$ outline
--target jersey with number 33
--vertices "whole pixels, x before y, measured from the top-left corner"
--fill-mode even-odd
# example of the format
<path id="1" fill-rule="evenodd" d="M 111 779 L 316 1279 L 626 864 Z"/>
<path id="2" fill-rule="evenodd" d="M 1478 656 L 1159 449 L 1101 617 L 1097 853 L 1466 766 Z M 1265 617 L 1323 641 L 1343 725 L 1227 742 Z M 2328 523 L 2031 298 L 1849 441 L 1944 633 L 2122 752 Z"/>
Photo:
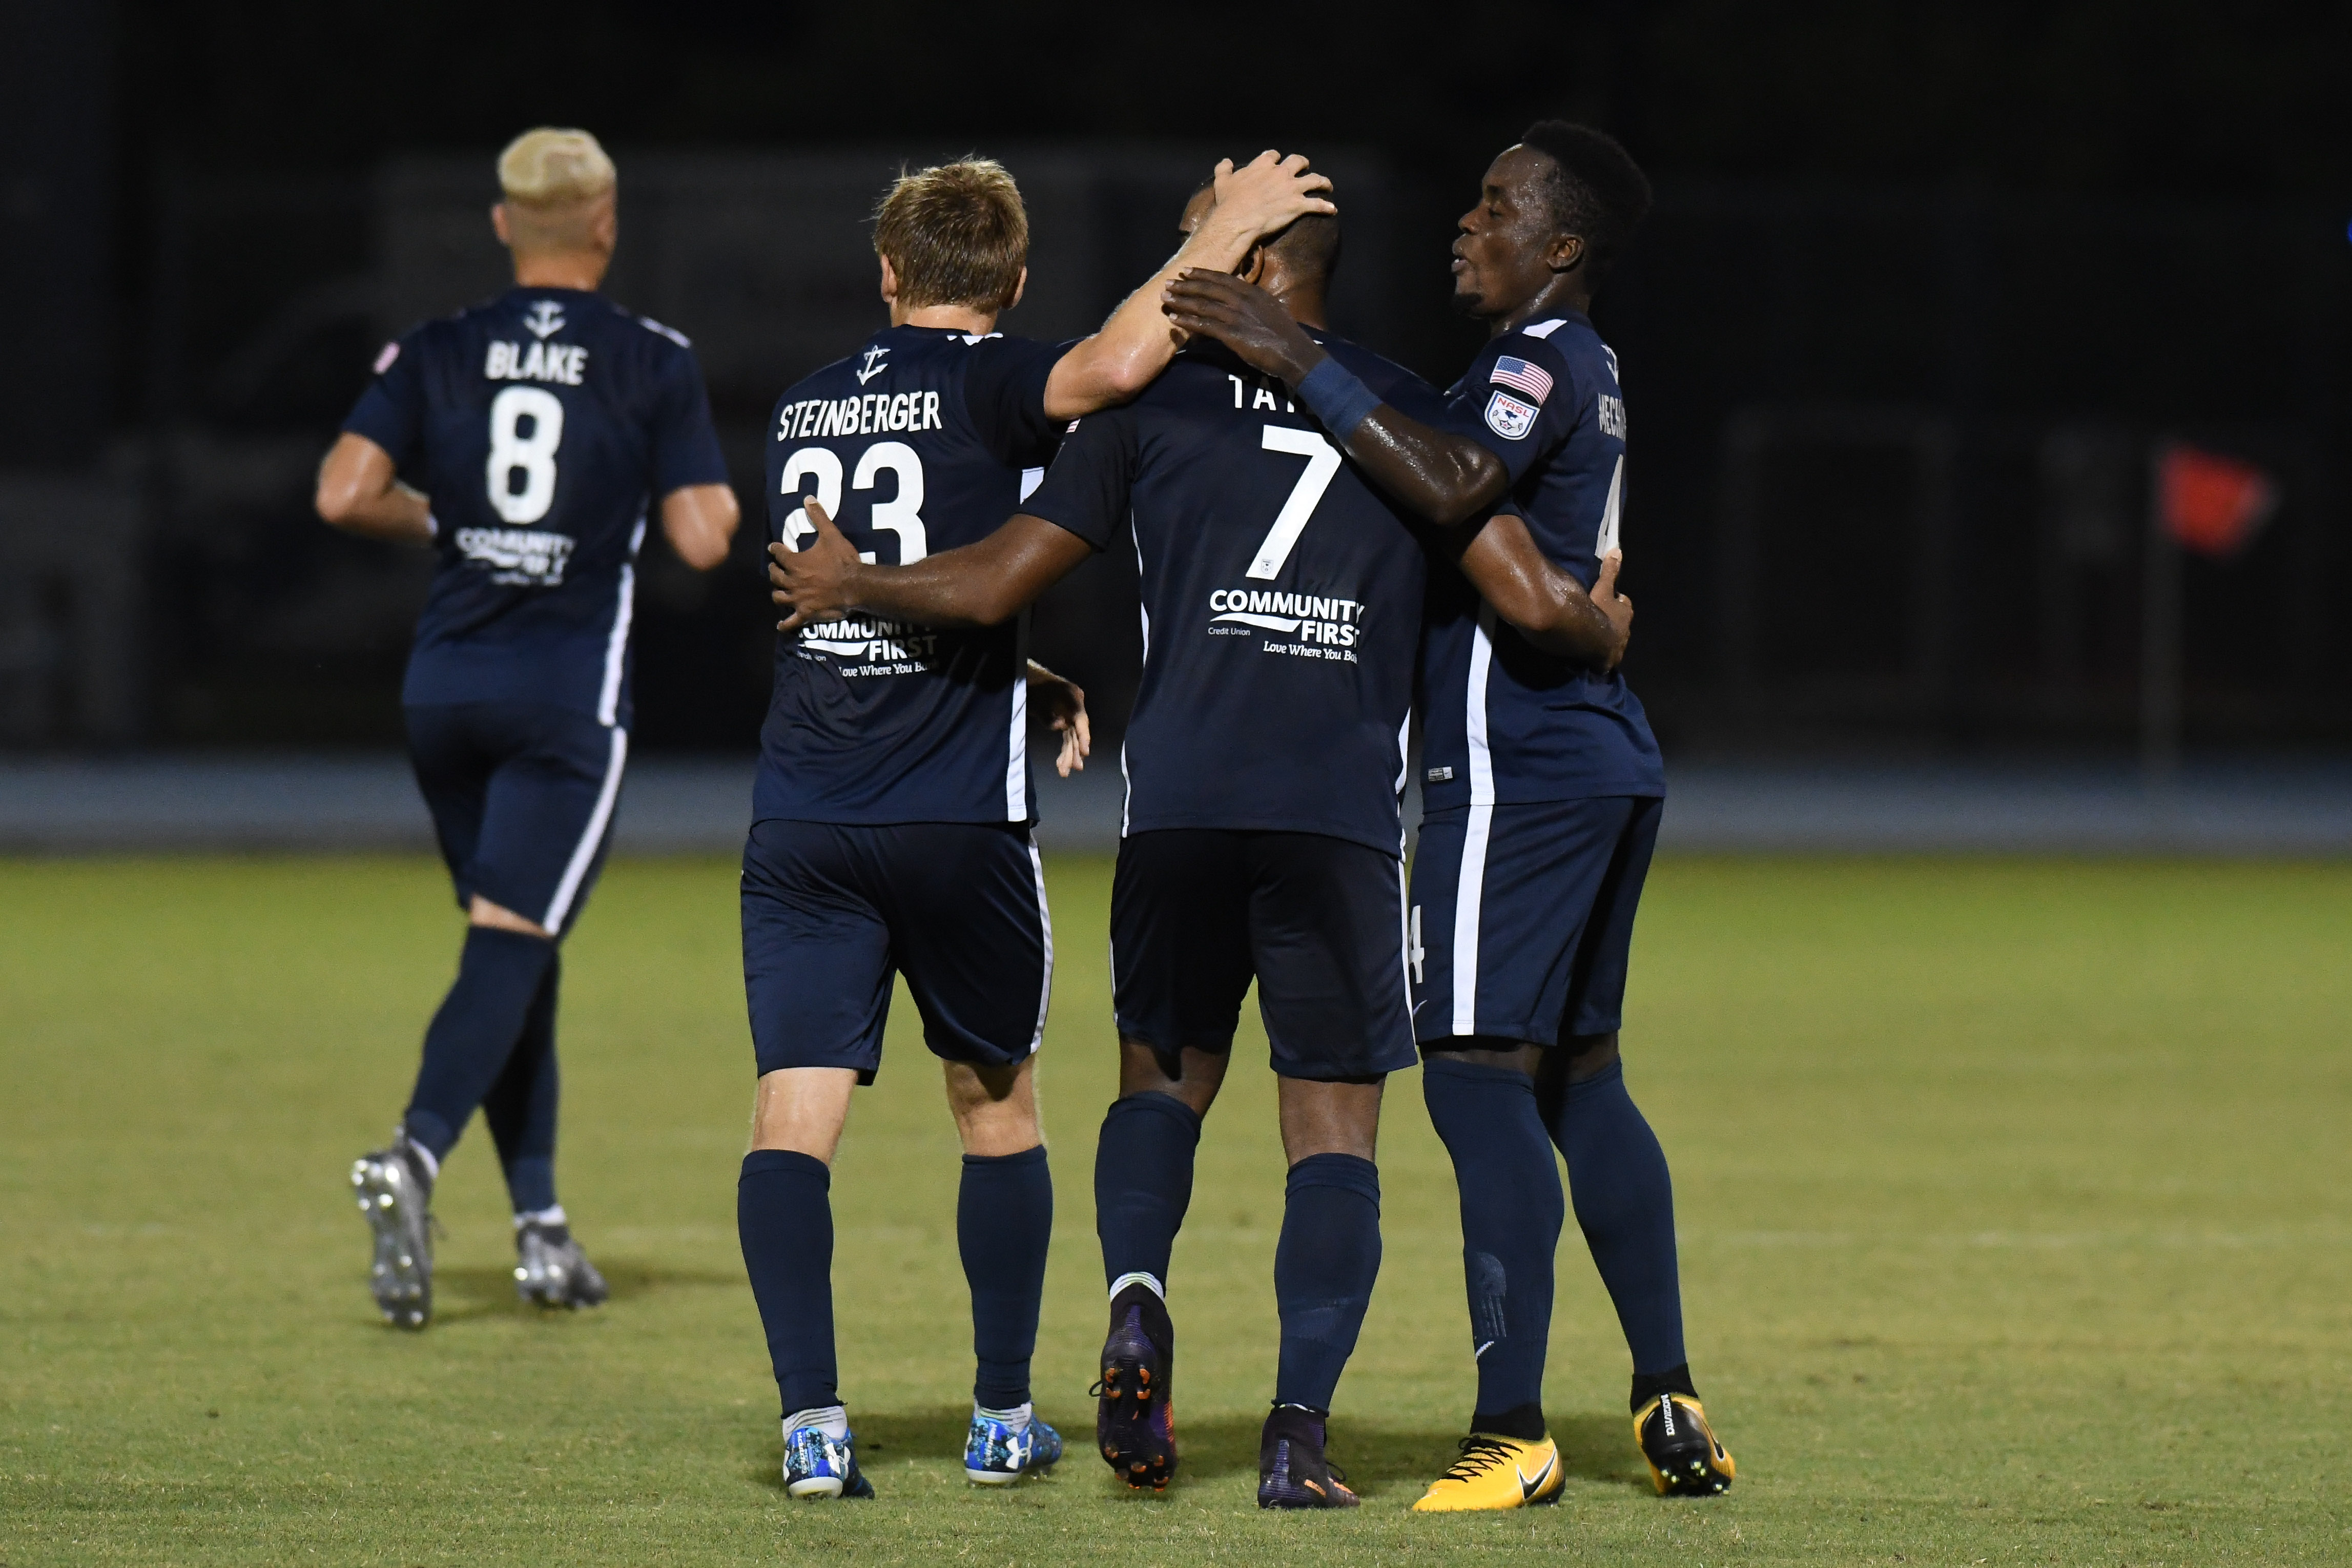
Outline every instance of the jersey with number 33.
<path id="1" fill-rule="evenodd" d="M 784 393 L 771 419 L 766 462 L 770 540 L 799 550 L 814 537 L 802 503 L 814 498 L 866 561 L 904 565 L 987 536 L 1014 513 L 1025 487 L 1050 457 L 1057 429 L 1045 414 L 1045 386 L 1064 348 L 1025 339 L 904 324 L 879 331 L 857 353 L 813 374 Z M 1002 626 L 933 628 L 862 614 L 777 637 L 774 682 L 754 796 L 754 816 L 856 825 L 925 822 L 1025 822 L 1034 817 L 1026 746 L 1025 615 Z"/>
<path id="2" fill-rule="evenodd" d="M 520 287 L 454 316 L 423 324 L 382 351 L 373 380 L 342 426 L 386 450 L 404 478 L 426 493 L 437 525 L 436 574 L 415 634 L 402 696 L 407 705 L 498 700 L 551 703 L 593 714 L 606 725 L 628 725 L 635 568 L 651 503 L 680 488 L 728 481 L 701 375 L 687 339 L 588 291 Z"/>
<path id="3" fill-rule="evenodd" d="M 1317 832 L 1400 854 L 1407 729 L 1425 571 L 1423 545 L 1408 521 L 1354 468 L 1279 383 L 1257 374 L 1214 342 L 1192 342 L 1135 403 L 1077 421 L 1039 490 L 1023 508 L 1103 548 L 1133 548 L 1139 564 L 1145 665 L 1122 759 L 1129 781 L 1125 831 L 1200 827 Z M 1316 331 L 1317 341 L 1384 399 L 1425 418 L 1436 416 L 1434 395 L 1408 372 L 1352 343 Z"/>

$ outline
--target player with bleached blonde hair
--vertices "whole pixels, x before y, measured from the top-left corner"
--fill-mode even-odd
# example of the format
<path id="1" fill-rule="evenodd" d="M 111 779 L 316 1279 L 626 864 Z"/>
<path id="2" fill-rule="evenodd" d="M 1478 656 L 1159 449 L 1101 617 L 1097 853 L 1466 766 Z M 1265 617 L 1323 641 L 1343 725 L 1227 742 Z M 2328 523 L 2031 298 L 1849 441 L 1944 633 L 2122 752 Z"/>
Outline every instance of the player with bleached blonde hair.
<path id="1" fill-rule="evenodd" d="M 612 161 L 586 131 L 539 127 L 518 137 L 497 160 L 503 196 L 489 218 L 514 259 L 513 289 L 389 343 L 320 473 L 316 505 L 325 521 L 355 534 L 433 549 L 436 566 L 410 655 L 402 697 L 415 769 L 468 925 L 456 980 L 426 1031 L 420 1071 L 393 1144 L 357 1160 L 350 1178 L 373 1235 L 372 1293 L 387 1321 L 419 1330 L 431 1319 L 431 1191 L 445 1159 L 478 1106 L 496 1144 L 515 1211 L 518 1289 L 525 1300 L 572 1309 L 603 1302 L 607 1288 L 572 1235 L 555 1189 L 557 947 L 584 906 L 608 845 L 628 747 L 635 567 L 651 510 L 681 559 L 704 571 L 725 560 L 739 518 L 695 354 L 678 332 L 625 311 L 596 293 L 617 244 L 617 176 Z"/>

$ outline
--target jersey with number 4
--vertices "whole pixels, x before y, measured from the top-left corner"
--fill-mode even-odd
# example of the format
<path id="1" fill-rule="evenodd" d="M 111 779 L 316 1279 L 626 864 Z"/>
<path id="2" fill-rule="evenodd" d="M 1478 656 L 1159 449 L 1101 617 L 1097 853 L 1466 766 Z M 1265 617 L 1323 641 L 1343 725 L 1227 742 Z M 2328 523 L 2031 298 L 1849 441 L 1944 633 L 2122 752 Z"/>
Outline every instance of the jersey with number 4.
<path id="1" fill-rule="evenodd" d="M 1425 575 L 1423 548 L 1408 521 L 1353 467 L 1286 391 L 1212 342 L 1193 342 L 1134 404 L 1078 420 L 1026 510 L 1106 549 L 1127 544 L 1138 553 L 1143 612 L 1144 668 L 1121 760 L 1129 781 L 1125 832 L 1185 827 L 1284 830 L 1329 835 L 1398 855 L 1413 661 Z M 1388 402 L 1433 418 L 1434 395 L 1411 374 L 1349 342 L 1316 331 L 1318 342 Z"/>
<path id="2" fill-rule="evenodd" d="M 1662 761 L 1643 709 L 1617 671 L 1605 676 L 1538 650 L 1496 616 L 1458 573 L 1433 574 L 1421 675 L 1424 723 L 1424 804 L 1429 810 L 1615 795 L 1656 796 L 1665 793 Z M 1602 555 L 1618 547 L 1625 486 L 1626 417 L 1614 354 L 1581 313 L 1567 312 L 1495 337 L 1446 395 L 1448 424 L 1475 438 L 1505 463 L 1511 487 L 1495 510 L 1521 515 L 1538 549 L 1590 588 Z"/>
<path id="3" fill-rule="evenodd" d="M 799 550 L 814 536 L 802 503 L 814 497 L 866 561 L 903 565 L 987 536 L 1015 512 L 1027 484 L 1050 457 L 1056 428 L 1045 414 L 1045 384 L 1064 349 L 1029 340 L 901 325 L 878 332 L 856 353 L 818 372 L 784 393 L 771 421 L 767 468 L 771 540 Z M 1026 748 L 1025 616 L 996 628 L 936 628 L 862 615 L 780 637 L 754 801 L 754 816 L 858 825 L 922 822 L 1025 822 L 1034 817 Z"/>
<path id="4" fill-rule="evenodd" d="M 382 351 L 374 377 L 342 427 L 380 446 L 428 498 L 436 523 L 436 570 L 417 626 L 402 696 L 411 705 L 489 700 L 547 702 L 593 714 L 605 725 L 628 725 L 634 568 L 651 502 L 680 488 L 728 480 L 699 370 L 686 338 L 588 291 L 521 287 L 452 317 L 423 324 Z"/>

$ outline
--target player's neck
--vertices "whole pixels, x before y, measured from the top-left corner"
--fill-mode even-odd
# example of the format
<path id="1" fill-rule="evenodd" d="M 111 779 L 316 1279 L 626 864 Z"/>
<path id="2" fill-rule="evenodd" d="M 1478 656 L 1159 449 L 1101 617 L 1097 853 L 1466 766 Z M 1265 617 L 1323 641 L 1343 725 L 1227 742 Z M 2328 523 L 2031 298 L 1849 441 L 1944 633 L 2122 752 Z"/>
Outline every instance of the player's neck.
<path id="1" fill-rule="evenodd" d="M 559 288 L 592 293 L 598 288 L 609 266 L 610 256 L 597 252 L 570 251 L 541 253 L 517 253 L 513 258 L 517 286 L 526 288 Z"/>
<path id="2" fill-rule="evenodd" d="M 984 336 L 994 331 L 997 313 L 958 305 L 929 305 L 904 310 L 894 301 L 891 308 L 892 326 L 912 326 L 965 332 L 976 336 Z"/>
<path id="3" fill-rule="evenodd" d="M 1589 315 L 1591 294 L 1583 286 L 1580 271 L 1559 275 L 1530 299 L 1515 309 L 1489 319 L 1489 338 L 1514 331 L 1534 321 L 1571 312 Z"/>
<path id="4" fill-rule="evenodd" d="M 1295 282 L 1284 276 L 1276 274 L 1259 279 L 1260 285 L 1278 301 L 1291 317 L 1302 325 L 1320 330 L 1328 330 L 1325 289 L 1320 280 Z"/>

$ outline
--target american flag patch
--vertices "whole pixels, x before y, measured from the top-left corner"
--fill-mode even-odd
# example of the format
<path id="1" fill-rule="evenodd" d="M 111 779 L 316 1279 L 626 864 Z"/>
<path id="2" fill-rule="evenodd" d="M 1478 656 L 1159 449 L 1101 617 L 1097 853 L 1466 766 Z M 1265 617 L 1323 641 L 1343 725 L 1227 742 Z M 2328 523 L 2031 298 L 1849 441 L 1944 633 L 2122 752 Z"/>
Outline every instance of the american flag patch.
<path id="1" fill-rule="evenodd" d="M 1496 361 L 1490 378 L 1491 383 L 1507 385 L 1527 394 L 1540 405 L 1553 386 L 1553 377 L 1541 367 L 1520 358 L 1505 355 Z"/>

